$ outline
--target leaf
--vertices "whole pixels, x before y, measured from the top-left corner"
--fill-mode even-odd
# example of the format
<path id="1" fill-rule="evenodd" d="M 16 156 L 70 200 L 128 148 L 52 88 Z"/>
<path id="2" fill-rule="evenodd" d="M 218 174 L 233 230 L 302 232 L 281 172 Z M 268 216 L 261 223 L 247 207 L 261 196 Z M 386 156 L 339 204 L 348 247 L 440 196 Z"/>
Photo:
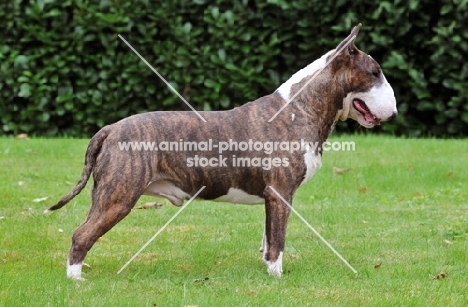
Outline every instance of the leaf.
<path id="1" fill-rule="evenodd" d="M 15 136 L 17 137 L 15 138 L 20 139 L 28 139 L 28 135 L 25 133 L 21 133 Z"/>
<path id="2" fill-rule="evenodd" d="M 379 269 L 381 267 L 382 263 L 382 262 L 379 263 L 374 265 L 374 269 Z"/>
<path id="3" fill-rule="evenodd" d="M 55 8 L 51 10 L 50 10 L 45 14 L 43 15 L 49 17 L 53 17 L 60 16 L 62 13 L 59 9 Z"/>
<path id="4" fill-rule="evenodd" d="M 447 175 L 448 178 L 454 178 L 455 176 L 453 172 L 449 172 Z"/>
<path id="5" fill-rule="evenodd" d="M 238 69 L 237 66 L 236 66 L 232 63 L 226 63 L 225 68 L 229 70 L 236 70 Z M 466 114 L 468 114 L 467 112 Z"/>
<path id="6" fill-rule="evenodd" d="M 447 278 L 449 276 L 448 273 L 447 273 L 443 271 L 441 272 L 435 276 L 431 276 L 432 279 L 440 279 Z"/>
<path id="7" fill-rule="evenodd" d="M 151 203 L 146 203 L 141 206 L 140 206 L 135 209 L 146 209 L 153 208 L 157 209 L 163 206 L 163 205 L 157 202 L 149 202 Z"/>
<path id="8" fill-rule="evenodd" d="M 450 12 L 453 8 L 451 3 L 449 4 L 447 4 L 443 5 L 440 11 L 441 16 L 442 15 L 445 15 Z"/>
<path id="9" fill-rule="evenodd" d="M 193 280 L 194 283 L 197 283 L 209 280 L 209 277 L 205 277 L 203 278 L 198 278 Z"/>
<path id="10" fill-rule="evenodd" d="M 184 31 L 188 34 L 189 34 L 192 28 L 192 24 L 190 22 L 186 22 L 183 26 Z"/>
<path id="11" fill-rule="evenodd" d="M 20 90 L 17 95 L 19 96 L 17 97 L 30 97 L 31 95 L 30 85 L 28 83 L 24 83 L 20 85 Z"/>
<path id="12" fill-rule="evenodd" d="M 367 187 L 361 187 L 358 189 L 359 193 L 364 194 L 368 191 Z"/>
<path id="13" fill-rule="evenodd" d="M 48 122 L 50 118 L 50 114 L 49 113 L 43 112 L 41 117 L 40 120 L 44 122 Z"/>
<path id="14" fill-rule="evenodd" d="M 229 107 L 230 103 L 230 101 L 228 97 L 224 96 L 223 96 L 219 98 L 219 103 L 221 107 L 225 108 L 225 109 Z"/>
<path id="15" fill-rule="evenodd" d="M 210 79 L 206 79 L 204 82 L 204 85 L 209 88 L 212 88 L 216 86 L 217 84 L 216 82 Z"/>
<path id="16" fill-rule="evenodd" d="M 88 264 L 87 263 L 83 263 L 83 268 L 92 269 L 92 267 Z M 103 237 L 99 238 L 102 239 L 102 238 Z"/>
<path id="17" fill-rule="evenodd" d="M 16 67 L 20 66 L 22 68 L 26 68 L 28 65 L 28 57 L 24 55 L 18 55 L 15 60 L 14 62 L 14 66 Z"/>
<path id="18" fill-rule="evenodd" d="M 333 167 L 333 173 L 338 174 L 342 174 L 348 172 L 352 170 L 352 168 L 343 168 Z"/>
<path id="19" fill-rule="evenodd" d="M 218 7 L 214 7 L 211 9 L 211 13 L 214 19 L 217 19 L 219 15 L 219 9 Z"/>
<path id="20" fill-rule="evenodd" d="M 226 53 L 224 49 L 222 48 L 218 50 L 218 55 L 221 61 L 225 61 L 226 57 Z"/>
<path id="21" fill-rule="evenodd" d="M 249 41 L 251 38 L 251 34 L 248 32 L 246 32 L 242 34 L 239 38 L 244 41 Z"/>

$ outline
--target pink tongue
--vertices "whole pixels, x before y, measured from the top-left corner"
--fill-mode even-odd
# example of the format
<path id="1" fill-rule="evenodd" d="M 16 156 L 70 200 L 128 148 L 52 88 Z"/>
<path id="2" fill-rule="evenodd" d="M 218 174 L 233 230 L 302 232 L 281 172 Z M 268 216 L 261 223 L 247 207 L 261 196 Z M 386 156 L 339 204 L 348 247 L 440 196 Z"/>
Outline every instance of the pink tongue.
<path id="1" fill-rule="evenodd" d="M 356 108 L 364 114 L 364 117 L 367 122 L 373 123 L 377 125 L 380 125 L 380 119 L 374 118 L 374 117 L 371 113 L 361 106 L 361 104 L 359 101 L 354 101 L 356 102 L 354 104 Z"/>
<path id="2" fill-rule="evenodd" d="M 380 119 L 376 118 L 374 118 L 374 116 L 367 112 L 365 114 L 365 120 L 370 123 L 373 123 L 377 125 L 380 125 Z"/>
<path id="3" fill-rule="evenodd" d="M 373 122 L 374 120 L 374 118 L 370 113 L 366 112 L 365 113 L 365 120 L 369 122 Z"/>
<path id="4" fill-rule="evenodd" d="M 354 106 L 361 112 L 365 114 L 369 113 L 368 112 L 365 108 L 363 108 L 360 101 L 356 100 L 354 102 Z"/>

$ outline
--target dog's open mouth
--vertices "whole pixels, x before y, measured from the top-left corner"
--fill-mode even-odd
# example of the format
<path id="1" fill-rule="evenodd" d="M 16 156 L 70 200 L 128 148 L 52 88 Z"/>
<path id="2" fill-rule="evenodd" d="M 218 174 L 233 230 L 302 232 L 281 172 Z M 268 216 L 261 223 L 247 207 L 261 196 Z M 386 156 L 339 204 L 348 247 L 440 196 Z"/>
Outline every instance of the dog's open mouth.
<path id="1" fill-rule="evenodd" d="M 371 112 L 365 103 L 365 102 L 360 99 L 356 98 L 353 101 L 353 105 L 356 110 L 362 114 L 366 122 L 370 124 L 379 125 L 381 120 L 371 113 Z"/>

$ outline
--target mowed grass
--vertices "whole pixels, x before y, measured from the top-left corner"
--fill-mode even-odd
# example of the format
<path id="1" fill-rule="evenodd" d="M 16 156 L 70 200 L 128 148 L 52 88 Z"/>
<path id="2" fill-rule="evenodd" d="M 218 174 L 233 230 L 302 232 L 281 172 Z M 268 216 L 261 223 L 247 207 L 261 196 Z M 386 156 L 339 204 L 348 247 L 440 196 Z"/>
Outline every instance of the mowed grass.
<path id="1" fill-rule="evenodd" d="M 468 304 L 468 205 L 467 178 L 468 142 L 464 140 L 403 139 L 378 136 L 351 136 L 334 137 L 333 141 L 354 141 L 357 149 L 352 152 L 326 152 L 323 157 L 323 167 L 308 184 L 298 189 L 293 205 L 360 273 L 356 276 L 293 214 L 290 218 L 283 264 L 284 274 L 280 280 L 267 275 L 259 250 L 263 230 L 264 206 L 248 206 L 198 201 L 191 203 L 120 275 L 115 274 L 180 208 L 166 205 L 159 209 L 136 210 L 98 241 L 85 260 L 92 267 L 84 269 L 85 282 L 74 282 L 65 277 L 65 266 L 73 232 L 84 219 L 89 205 L 91 181 L 84 191 L 64 208 L 45 218 L 41 212 L 71 190 L 81 173 L 88 140 L 60 139 L 0 139 L 0 306 L 321 306 L 460 306 Z M 353 169 L 343 174 L 334 174 L 333 167 Z M 136 206 L 156 199 L 143 196 Z M 33 201 L 46 197 L 46 201 Z"/>

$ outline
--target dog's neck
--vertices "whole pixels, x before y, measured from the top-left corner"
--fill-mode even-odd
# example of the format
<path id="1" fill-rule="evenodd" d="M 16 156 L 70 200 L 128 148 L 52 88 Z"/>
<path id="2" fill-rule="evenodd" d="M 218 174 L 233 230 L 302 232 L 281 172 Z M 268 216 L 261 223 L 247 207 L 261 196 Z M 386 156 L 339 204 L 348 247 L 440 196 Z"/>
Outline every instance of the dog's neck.
<path id="1" fill-rule="evenodd" d="M 295 74 L 278 88 L 277 92 L 286 102 L 290 102 L 290 112 L 297 112 L 305 117 L 311 133 L 316 136 L 321 143 L 325 142 L 338 120 L 346 120 L 349 112 L 349 105 L 344 105 L 343 99 L 346 95 L 342 85 L 338 84 L 337 79 L 331 72 L 331 66 L 326 64 L 327 57 L 334 52 L 334 49 Z"/>

